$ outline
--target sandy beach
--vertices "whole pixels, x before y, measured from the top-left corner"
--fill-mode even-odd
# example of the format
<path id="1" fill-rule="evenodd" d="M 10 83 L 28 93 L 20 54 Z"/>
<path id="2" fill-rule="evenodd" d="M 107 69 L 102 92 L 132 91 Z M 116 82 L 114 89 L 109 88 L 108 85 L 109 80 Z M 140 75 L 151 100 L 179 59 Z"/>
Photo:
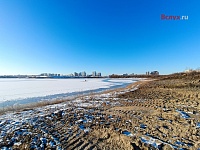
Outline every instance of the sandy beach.
<path id="1" fill-rule="evenodd" d="M 87 96 L 83 96 L 75 99 L 58 104 L 51 105 L 35 108 L 29 108 L 24 111 L 8 112 L 0 116 L 0 149 L 10 149 L 21 150 L 28 149 L 35 150 L 44 149 L 71 150 L 75 149 L 80 150 L 120 149 L 129 150 L 150 149 L 159 149 L 163 150 L 178 149 L 200 149 L 200 73 L 191 73 L 189 74 L 177 74 L 140 81 L 130 85 L 126 88 L 108 91 L 100 94 L 92 94 Z"/>

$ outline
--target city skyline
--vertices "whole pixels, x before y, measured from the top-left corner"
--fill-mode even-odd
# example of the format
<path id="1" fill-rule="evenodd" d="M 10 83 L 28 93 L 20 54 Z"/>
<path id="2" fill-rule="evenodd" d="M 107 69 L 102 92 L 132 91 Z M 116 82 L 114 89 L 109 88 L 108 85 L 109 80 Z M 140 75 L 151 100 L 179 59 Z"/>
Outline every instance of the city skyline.
<path id="1" fill-rule="evenodd" d="M 160 74 L 169 74 L 182 71 L 188 68 L 198 69 L 200 62 L 200 50 L 200 17 L 199 0 L 194 0 L 190 2 L 187 0 L 170 0 L 164 1 L 156 0 L 148 1 L 150 0 L 137 1 L 139 0 L 115 1 L 94 1 L 90 0 L 82 1 L 44 0 L 42 1 L 10 0 L 11 1 L 1 0 L 0 6 L 0 75 L 33 74 L 39 74 L 42 72 L 57 72 L 63 74 L 70 72 L 72 73 L 76 70 L 84 70 L 87 72 L 91 72 L 95 70 L 101 70 L 102 75 L 108 75 L 114 73 L 119 74 L 130 73 L 143 74 L 149 70 L 158 70 Z"/>
<path id="2" fill-rule="evenodd" d="M 82 71 L 82 72 L 66 73 L 67 74 L 59 73 L 48 73 L 32 74 L 14 74 L 13 76 L 21 76 L 19 75 L 25 76 L 23 75 L 28 76 L 41 76 L 56 77 L 66 76 L 71 77 L 100 77 L 102 76 L 101 72 L 98 72 L 94 71 L 88 74 L 87 75 L 86 71 Z M 4 76 L 12 76 L 11 74 L 3 74 L 5 75 L 1 75 Z"/>

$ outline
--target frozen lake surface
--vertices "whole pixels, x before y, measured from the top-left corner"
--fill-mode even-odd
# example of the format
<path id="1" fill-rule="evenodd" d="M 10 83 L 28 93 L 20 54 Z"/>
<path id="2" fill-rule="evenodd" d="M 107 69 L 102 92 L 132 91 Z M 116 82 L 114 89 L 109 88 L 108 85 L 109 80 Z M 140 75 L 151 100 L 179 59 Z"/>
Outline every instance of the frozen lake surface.
<path id="1" fill-rule="evenodd" d="M 64 98 L 70 96 L 75 96 L 75 95 L 95 92 L 99 92 L 101 91 L 125 86 L 138 80 L 139 79 L 101 79 L 86 79 L 80 78 L 78 79 L 0 79 L 0 107 L 3 107 L 9 105 L 13 105 L 17 103 L 22 104 L 44 100 L 48 100 L 60 98 Z"/>

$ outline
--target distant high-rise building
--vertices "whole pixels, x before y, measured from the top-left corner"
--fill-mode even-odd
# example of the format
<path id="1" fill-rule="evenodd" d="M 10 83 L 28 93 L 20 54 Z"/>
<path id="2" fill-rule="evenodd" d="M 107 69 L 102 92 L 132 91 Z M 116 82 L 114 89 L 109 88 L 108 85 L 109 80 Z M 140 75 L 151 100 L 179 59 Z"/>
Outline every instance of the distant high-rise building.
<path id="1" fill-rule="evenodd" d="M 39 74 L 42 76 L 48 76 L 48 73 L 41 73 L 43 74 Z"/>
<path id="2" fill-rule="evenodd" d="M 49 73 L 48 76 L 51 77 L 54 75 L 51 73 Z"/>
<path id="3" fill-rule="evenodd" d="M 124 74 L 122 75 L 124 76 L 128 76 L 128 74 L 126 73 Z"/>
<path id="4" fill-rule="evenodd" d="M 157 71 L 153 71 L 152 70 L 151 75 L 159 75 L 159 72 Z"/>
<path id="5" fill-rule="evenodd" d="M 79 75 L 78 74 L 77 72 L 74 72 L 74 75 L 75 77 Z"/>
<path id="6" fill-rule="evenodd" d="M 94 72 L 93 70 L 92 75 L 94 77 L 97 75 L 95 70 Z"/>
<path id="7" fill-rule="evenodd" d="M 71 73 L 72 74 L 70 74 L 67 76 L 73 77 L 75 75 Z"/>
<path id="8" fill-rule="evenodd" d="M 84 71 L 85 72 L 81 72 L 81 76 L 86 77 L 86 72 Z"/>
<path id="9" fill-rule="evenodd" d="M 100 72 L 96 75 L 99 77 L 101 77 L 101 73 Z"/>

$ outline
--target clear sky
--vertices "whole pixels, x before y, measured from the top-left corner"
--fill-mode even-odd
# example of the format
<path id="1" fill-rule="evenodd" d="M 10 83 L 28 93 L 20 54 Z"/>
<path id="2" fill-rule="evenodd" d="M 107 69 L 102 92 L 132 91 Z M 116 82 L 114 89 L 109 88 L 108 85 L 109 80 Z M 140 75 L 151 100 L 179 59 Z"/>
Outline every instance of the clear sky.
<path id="1" fill-rule="evenodd" d="M 183 71 L 187 68 L 191 68 L 195 69 L 200 67 L 200 0 L 104 0 L 0 0 L 0 74 L 39 74 L 44 72 L 51 73 L 59 73 L 66 74 L 84 71 L 90 73 L 95 70 L 105 75 L 114 73 L 118 74 L 127 73 L 144 73 L 148 71 L 158 70 L 162 74 L 166 74 Z M 161 20 L 161 14 L 177 16 L 189 16 L 188 20 Z"/>

